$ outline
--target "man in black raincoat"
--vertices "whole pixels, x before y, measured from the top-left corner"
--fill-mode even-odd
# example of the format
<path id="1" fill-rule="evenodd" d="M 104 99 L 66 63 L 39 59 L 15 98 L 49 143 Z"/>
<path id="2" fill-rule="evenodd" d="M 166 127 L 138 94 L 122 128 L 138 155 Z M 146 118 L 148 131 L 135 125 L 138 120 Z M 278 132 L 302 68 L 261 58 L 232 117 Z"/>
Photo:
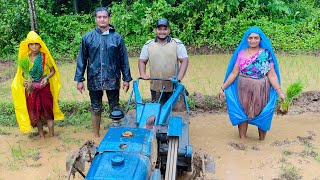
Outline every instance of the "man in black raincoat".
<path id="1" fill-rule="evenodd" d="M 123 39 L 120 34 L 116 32 L 113 26 L 109 25 L 111 12 L 106 8 L 100 7 L 96 9 L 95 20 L 97 27 L 93 30 L 85 34 L 82 39 L 79 52 L 74 80 L 77 81 L 77 88 L 81 93 L 85 90 L 83 81 L 85 81 L 84 74 L 87 69 L 87 85 L 89 92 L 91 103 L 92 124 L 95 137 L 100 137 L 99 133 L 101 120 L 102 102 L 103 91 L 105 90 L 108 98 L 109 108 L 110 112 L 118 108 L 119 104 L 119 94 L 121 73 L 122 73 L 123 89 L 127 92 L 130 86 L 129 82 L 132 80 L 126 47 Z"/>

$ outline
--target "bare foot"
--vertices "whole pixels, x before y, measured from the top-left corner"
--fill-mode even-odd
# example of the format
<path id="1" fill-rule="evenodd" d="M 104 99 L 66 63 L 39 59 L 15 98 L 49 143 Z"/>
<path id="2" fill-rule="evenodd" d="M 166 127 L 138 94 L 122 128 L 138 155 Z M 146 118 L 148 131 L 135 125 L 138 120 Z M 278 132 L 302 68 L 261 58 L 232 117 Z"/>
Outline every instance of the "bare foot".
<path id="1" fill-rule="evenodd" d="M 38 136 L 40 137 L 40 140 L 44 140 L 45 138 L 45 136 L 43 135 Z"/>
<path id="2" fill-rule="evenodd" d="M 265 138 L 267 132 L 262 130 L 258 128 L 259 138 L 260 141 L 263 141 Z"/>
<path id="3" fill-rule="evenodd" d="M 100 134 L 95 134 L 97 133 L 94 134 L 95 138 L 100 138 Z"/>

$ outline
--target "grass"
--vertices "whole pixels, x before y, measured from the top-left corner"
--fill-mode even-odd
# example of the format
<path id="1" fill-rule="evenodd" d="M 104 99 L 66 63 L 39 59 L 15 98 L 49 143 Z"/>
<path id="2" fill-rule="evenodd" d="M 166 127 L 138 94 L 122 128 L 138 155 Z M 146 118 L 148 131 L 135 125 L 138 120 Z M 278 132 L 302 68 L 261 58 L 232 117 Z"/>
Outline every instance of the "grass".
<path id="1" fill-rule="evenodd" d="M 12 160 L 9 160 L 9 163 L 7 163 L 7 167 L 9 167 L 11 171 L 12 170 L 18 170 L 22 168 L 21 164 L 26 162 L 26 159 L 31 158 L 34 162 L 38 160 L 40 158 L 40 154 L 38 150 L 34 148 L 25 149 L 21 148 L 20 144 L 12 144 L 8 143 L 8 144 L 10 148 L 10 152 Z M 37 163 L 29 165 L 32 167 L 39 167 L 43 164 Z"/>
<path id="2" fill-rule="evenodd" d="M 316 155 L 315 160 L 318 160 L 316 161 L 320 162 L 320 151 L 318 151 L 317 156 Z"/>
<path id="3" fill-rule="evenodd" d="M 11 130 L 6 127 L 0 126 L 0 135 L 11 135 L 12 134 Z"/>
<path id="4" fill-rule="evenodd" d="M 282 153 L 283 155 L 288 156 L 292 155 L 293 153 L 293 152 L 288 150 L 284 150 Z"/>
<path id="5" fill-rule="evenodd" d="M 190 63 L 185 77 L 183 83 L 190 93 L 197 92 L 206 95 L 216 95 L 223 81 L 228 63 L 231 56 L 230 54 L 220 54 L 218 55 L 212 55 L 190 56 L 189 59 Z M 302 55 L 298 56 L 284 55 L 279 55 L 277 56 L 281 74 L 282 90 L 283 88 L 284 93 L 288 86 L 294 82 L 299 81 L 303 83 L 305 91 L 316 90 L 320 89 L 320 65 L 319 57 Z M 62 82 L 62 87 L 60 95 L 60 100 L 66 100 L 89 101 L 88 91 L 82 94 L 76 90 L 76 82 L 73 81 L 75 71 L 76 63 L 75 61 L 72 63 L 59 63 L 58 65 Z M 9 80 L 0 84 L 0 101 L 12 101 L 10 86 L 12 79 Z M 138 65 L 138 57 L 133 57 L 129 60 L 133 79 L 139 78 Z M 145 81 L 140 81 L 140 90 L 143 97 L 150 97 L 149 86 L 149 82 Z M 121 99 L 128 100 L 130 92 L 125 93 L 121 90 Z"/>
<path id="6" fill-rule="evenodd" d="M 7 162 L 7 166 L 8 166 L 10 170 L 15 171 L 20 169 L 21 168 L 20 164 L 13 160 L 9 160 L 8 164 Z"/>
<path id="7" fill-rule="evenodd" d="M 24 153 L 21 148 L 20 144 L 16 145 L 10 145 L 8 142 L 8 144 L 10 148 L 11 153 L 11 157 L 12 157 L 14 161 L 21 160 L 25 157 L 24 154 Z"/>
<path id="8" fill-rule="evenodd" d="M 12 144 L 8 143 L 11 152 L 11 156 L 15 162 L 16 161 L 23 160 L 27 158 L 31 158 L 35 161 L 39 160 L 40 154 L 38 150 L 38 149 L 31 148 L 22 150 L 20 144 L 15 145 L 17 144 L 10 145 Z"/>
<path id="9" fill-rule="evenodd" d="M 300 173 L 301 170 L 292 165 L 286 158 L 282 157 L 279 161 L 281 164 L 281 173 L 278 179 L 277 177 L 276 179 L 287 180 L 298 180 L 302 179 L 302 175 Z M 283 151 L 283 155 L 285 155 L 287 157 L 289 155 L 293 153 L 288 151 Z"/>
<path id="10" fill-rule="evenodd" d="M 65 178 L 65 174 L 64 176 L 65 172 L 65 169 L 62 168 L 61 165 L 56 164 L 53 170 L 53 177 L 51 178 L 58 180 L 66 179 Z"/>
<path id="11" fill-rule="evenodd" d="M 82 139 L 79 139 L 71 137 L 71 133 L 73 132 L 69 131 L 64 133 L 63 133 L 58 136 L 59 139 L 65 144 L 75 144 L 79 146 L 80 146 L 83 141 Z"/>
<path id="12" fill-rule="evenodd" d="M 25 153 L 26 155 L 26 157 L 31 158 L 35 161 L 38 161 L 36 160 L 40 159 L 40 153 L 38 149 L 33 148 L 31 149 L 27 149 Z"/>
<path id="13" fill-rule="evenodd" d="M 282 170 L 282 174 L 280 176 L 281 179 L 290 180 L 298 180 L 302 179 L 302 175 L 300 175 L 300 170 L 297 168 L 291 165 L 286 165 L 288 166 L 284 166 L 280 169 Z"/>

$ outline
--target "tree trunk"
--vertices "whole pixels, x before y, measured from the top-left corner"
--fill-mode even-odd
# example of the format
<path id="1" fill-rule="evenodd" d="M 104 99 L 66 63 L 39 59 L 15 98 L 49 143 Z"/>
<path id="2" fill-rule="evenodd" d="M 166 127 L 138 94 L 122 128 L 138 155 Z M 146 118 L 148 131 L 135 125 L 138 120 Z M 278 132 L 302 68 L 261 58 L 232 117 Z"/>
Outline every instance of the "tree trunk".
<path id="1" fill-rule="evenodd" d="M 28 0 L 29 8 L 30 17 L 31 29 L 32 30 L 38 33 L 39 35 L 38 25 L 36 13 L 36 9 L 35 7 L 34 0 Z"/>
<path id="2" fill-rule="evenodd" d="M 73 0 L 74 14 L 78 14 L 78 6 L 77 3 L 78 5 L 77 0 Z"/>

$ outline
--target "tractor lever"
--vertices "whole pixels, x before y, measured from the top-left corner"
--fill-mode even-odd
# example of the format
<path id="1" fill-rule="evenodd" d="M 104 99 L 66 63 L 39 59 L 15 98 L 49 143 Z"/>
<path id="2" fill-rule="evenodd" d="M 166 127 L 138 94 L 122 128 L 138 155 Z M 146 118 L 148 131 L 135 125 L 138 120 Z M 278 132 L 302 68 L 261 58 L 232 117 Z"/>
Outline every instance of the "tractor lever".
<path id="1" fill-rule="evenodd" d="M 166 81 L 170 81 L 175 84 L 179 82 L 180 82 L 176 77 L 168 78 L 151 78 L 151 77 L 148 79 L 144 79 L 141 77 L 139 77 L 138 80 L 141 80 L 139 79 L 144 80 L 151 80 Z"/>

